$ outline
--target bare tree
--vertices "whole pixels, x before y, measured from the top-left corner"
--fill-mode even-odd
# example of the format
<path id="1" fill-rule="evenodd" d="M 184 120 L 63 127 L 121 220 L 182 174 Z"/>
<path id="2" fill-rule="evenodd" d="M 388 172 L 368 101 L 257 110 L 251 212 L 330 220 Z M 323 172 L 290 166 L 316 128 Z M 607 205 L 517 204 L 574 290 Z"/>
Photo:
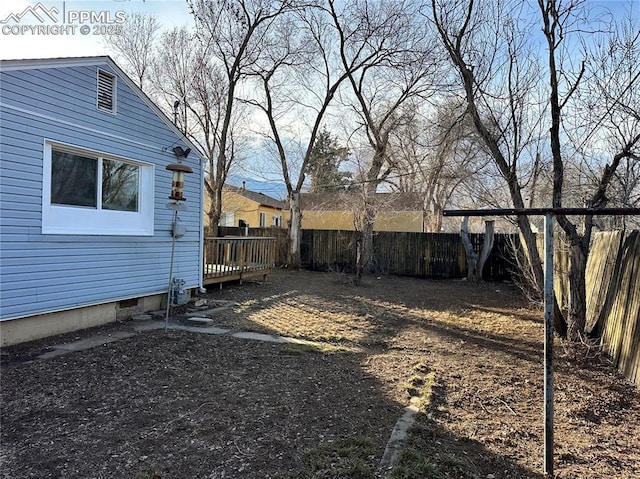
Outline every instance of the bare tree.
<path id="1" fill-rule="evenodd" d="M 160 28 L 157 18 L 140 12 L 135 12 L 127 15 L 127 21 L 121 25 L 121 29 L 118 33 L 105 36 L 104 39 L 107 46 L 116 52 L 119 62 L 128 73 L 135 79 L 138 86 L 146 93 L 148 86 L 148 76 L 153 62 L 155 41 Z"/>
<path id="2" fill-rule="evenodd" d="M 503 4 L 476 3 L 472 0 L 432 0 L 432 17 L 440 33 L 441 38 L 458 72 L 466 98 L 467 107 L 476 128 L 508 186 L 512 205 L 518 208 L 525 207 L 524 187 L 531 184 L 537 191 L 544 178 L 545 162 L 543 158 L 547 153 L 551 161 L 551 196 L 547 201 L 554 207 L 566 206 L 565 201 L 576 201 L 576 195 L 567 193 L 571 172 L 576 170 L 576 160 L 580 155 L 580 148 L 570 148 L 588 131 L 587 137 L 597 131 L 602 133 L 605 121 L 615 110 L 628 125 L 629 105 L 621 105 L 622 97 L 637 84 L 638 75 L 613 76 L 614 86 L 610 84 L 598 94 L 593 87 L 596 78 L 605 79 L 595 68 L 591 86 L 586 83 L 587 61 L 576 61 L 576 41 L 570 44 L 567 39 L 573 35 L 582 38 L 587 34 L 579 1 L 541 0 L 537 2 L 547 54 L 545 67 L 538 61 L 539 53 L 530 47 L 536 43 L 530 36 L 532 25 L 527 25 L 525 19 L 533 18 L 523 2 L 507 2 Z M 570 245 L 570 294 L 567 317 L 563 318 L 556 312 L 556 330 L 575 339 L 584 332 L 585 296 L 584 283 L 586 262 L 594 219 L 588 215 L 581 224 L 566 216 L 558 215 L 557 220 Z M 595 167 L 594 188 L 583 196 L 585 205 L 594 208 L 603 207 L 607 200 L 606 193 L 623 159 L 633 158 L 640 138 L 635 125 L 626 135 L 613 120 L 608 123 L 615 131 L 619 147 L 612 156 L 610 164 Z M 528 262 L 537 283 L 541 284 L 542 270 L 530 224 L 526 217 L 519 217 L 518 225 L 528 253 Z M 574 106 L 581 93 L 595 104 L 606 104 L 604 113 L 578 126 L 567 118 L 578 118 Z M 637 62 L 617 62 L 636 72 Z M 549 79 L 547 85 L 537 82 L 541 73 Z M 617 92 L 607 101 L 604 91 Z"/>
<path id="3" fill-rule="evenodd" d="M 627 151 L 626 156 L 622 155 L 604 197 L 608 206 L 637 207 L 640 203 L 640 158 L 637 135 L 640 131 L 640 91 L 638 87 L 640 71 L 637 60 L 640 55 L 640 20 L 629 10 L 624 17 L 612 20 L 590 43 L 583 42 L 586 55 L 585 63 L 584 88 L 576 92 L 576 105 L 568 118 L 584 118 L 584 122 L 573 127 L 579 131 L 574 140 L 579 143 L 576 149 L 582 160 L 580 184 L 585 184 L 592 190 L 597 187 L 603 163 L 610 163 L 611 169 L 616 160 L 615 153 Z M 600 217 L 593 219 L 595 226 L 612 228 L 639 225 L 639 218 L 615 217 L 608 218 Z M 587 200 L 591 191 L 579 191 L 581 199 Z M 609 162 L 614 151 L 613 163 Z"/>
<path id="4" fill-rule="evenodd" d="M 616 36 L 615 29 L 611 44 L 622 49 L 621 57 L 614 54 L 599 56 L 598 70 L 592 70 L 592 82 L 600 88 L 595 99 L 605 107 L 603 112 L 597 114 L 592 131 L 605 129 L 613 142 L 612 156 L 607 164 L 601 167 L 591 194 L 586 198 L 585 206 L 595 209 L 605 206 L 608 202 L 607 192 L 623 160 L 640 158 L 640 120 L 637 97 L 633 92 L 640 83 L 640 68 L 633 52 L 637 54 L 640 36 L 636 31 L 625 37 Z M 576 91 L 580 90 L 586 68 L 585 61 L 580 65 L 572 78 L 566 78 L 568 60 L 565 50 L 566 39 L 575 23 L 575 11 L 580 5 L 574 2 L 567 3 L 560 0 L 537 0 L 544 27 L 543 32 L 548 48 L 549 98 L 551 123 L 550 132 L 550 143 L 553 162 L 553 207 L 562 207 L 567 156 L 562 150 L 563 124 L 569 122 L 563 119 L 563 114 Z M 584 216 L 581 224 L 575 219 L 559 214 L 556 219 L 569 241 L 569 290 L 567 322 L 568 336 L 572 340 L 584 335 L 586 315 L 585 275 L 587 258 L 589 253 L 594 220 L 592 215 Z M 613 78 L 602 76 L 601 66 L 613 67 Z"/>
<path id="5" fill-rule="evenodd" d="M 199 51 L 197 39 L 186 27 L 176 27 L 168 31 L 163 32 L 160 37 L 157 48 L 158 52 L 153 67 L 153 80 L 152 85 L 154 96 L 158 102 L 170 115 L 183 134 L 193 136 L 197 134 L 189 114 L 189 104 L 187 100 L 192 91 L 192 79 L 199 62 Z"/>
<path id="6" fill-rule="evenodd" d="M 490 161 L 483 144 L 479 140 L 464 108 L 457 99 L 452 98 L 439 105 L 430 116 L 415 110 L 405 123 L 391 133 L 390 161 L 394 166 L 395 174 L 386 180 L 395 190 L 419 193 L 423 199 L 424 221 L 424 231 L 440 232 L 443 224 L 442 211 L 454 201 L 457 208 L 471 204 L 468 191 L 477 191 L 483 186 L 491 184 L 484 173 Z"/>
<path id="7" fill-rule="evenodd" d="M 277 41 L 270 42 L 269 55 L 263 58 L 253 73 L 262 91 L 262 97 L 249 102 L 264 112 L 269 124 L 270 138 L 276 149 L 288 195 L 290 208 L 290 222 L 289 227 L 290 241 L 289 264 L 294 266 L 300 264 L 301 220 L 300 193 L 305 182 L 307 169 L 325 116 L 341 85 L 347 78 L 347 73 L 335 59 L 336 34 L 325 9 L 317 6 L 298 4 L 287 17 L 280 18 L 278 24 L 272 27 L 270 39 L 277 35 Z M 291 112 L 295 112 L 297 128 L 294 134 L 301 138 L 300 157 L 296 158 L 287 144 L 286 134 L 291 133 L 288 128 Z M 359 62 L 346 66 L 348 70 L 361 67 Z"/>
<path id="8" fill-rule="evenodd" d="M 393 171 L 389 150 L 391 133 L 407 122 L 408 116 L 415 108 L 415 102 L 424 101 L 435 94 L 436 86 L 433 80 L 438 71 L 438 62 L 432 46 L 431 31 L 425 23 L 418 21 L 419 3 L 402 0 L 383 2 L 360 0 L 349 3 L 343 10 L 338 10 L 336 2 L 328 1 L 329 9 L 340 40 L 340 59 L 347 75 L 353 100 L 350 105 L 358 120 L 360 130 L 371 151 L 370 162 L 363 178 L 363 226 L 361 246 L 356 267 L 356 282 L 360 281 L 363 272 L 373 263 L 373 227 L 375 216 L 374 198 L 378 187 Z"/>
<path id="9" fill-rule="evenodd" d="M 435 24 L 445 47 L 459 76 L 459 81 L 464 93 L 467 111 L 478 134 L 508 187 L 512 206 L 519 208 L 525 208 L 525 199 L 523 195 L 523 172 L 527 170 L 523 163 L 523 153 L 535 131 L 527 133 L 525 120 L 528 112 L 523 109 L 530 105 L 534 110 L 537 73 L 537 65 L 526 52 L 523 35 L 516 30 L 522 6 L 516 2 L 496 3 L 482 2 L 479 6 L 472 0 L 431 0 L 431 17 Z M 519 216 L 517 221 L 525 247 L 527 261 L 533 272 L 534 288 L 541 289 L 543 278 L 542 266 L 530 222 L 526 216 Z"/>
<path id="10" fill-rule="evenodd" d="M 130 19 L 122 33 L 108 37 L 107 44 L 115 49 L 119 58 L 145 91 L 174 121 L 183 134 L 195 143 L 208 159 L 204 184 L 208 197 L 215 199 L 209 202 L 207 213 L 210 225 L 218 224 L 220 203 L 215 201 L 236 156 L 236 143 L 234 139 L 234 122 L 242 113 L 240 109 L 234 110 L 231 116 L 227 145 L 229 150 L 222 168 L 216 169 L 219 149 L 221 124 L 226 103 L 227 83 L 220 65 L 208 51 L 201 38 L 186 27 L 175 27 L 158 35 L 159 26 L 155 18 L 136 13 Z"/>
<path id="11" fill-rule="evenodd" d="M 218 186 L 223 184 L 237 156 L 233 127 L 229 129 L 228 153 L 224 168 L 216 170 L 219 148 L 220 131 L 223 117 L 227 88 L 227 83 L 219 65 L 208 54 L 200 38 L 183 27 L 177 27 L 162 34 L 158 47 L 158 54 L 154 74 L 154 89 L 156 96 L 167 109 L 173 109 L 176 125 L 196 144 L 207 159 L 204 184 L 207 195 L 211 201 L 206 202 L 206 213 L 211 227 L 218 224 L 220 203 L 216 202 Z"/>
<path id="12" fill-rule="evenodd" d="M 210 170 L 211 185 L 207 188 L 212 199 L 212 209 L 209 216 L 213 227 L 217 229 L 222 200 L 222 189 L 234 157 L 235 147 L 233 132 L 234 119 L 238 111 L 237 98 L 238 92 L 246 78 L 249 71 L 264 54 L 268 54 L 268 47 L 265 43 L 266 32 L 276 19 L 297 5 L 296 1 L 238 0 L 234 1 L 222 0 L 187 0 L 196 21 L 197 35 L 204 49 L 206 61 L 216 65 L 217 71 L 221 73 L 225 88 L 224 94 L 219 103 L 221 109 L 219 128 L 217 132 L 216 157 L 215 163 Z"/>
<path id="13" fill-rule="evenodd" d="M 489 220 L 485 221 L 485 229 L 484 240 L 479 253 L 475 251 L 469 235 L 468 226 L 468 217 L 464 217 L 461 226 L 461 237 L 466 254 L 467 266 L 468 269 L 467 276 L 468 281 L 479 282 L 482 280 L 482 273 L 485 264 L 493 247 L 494 241 L 494 220 Z"/>

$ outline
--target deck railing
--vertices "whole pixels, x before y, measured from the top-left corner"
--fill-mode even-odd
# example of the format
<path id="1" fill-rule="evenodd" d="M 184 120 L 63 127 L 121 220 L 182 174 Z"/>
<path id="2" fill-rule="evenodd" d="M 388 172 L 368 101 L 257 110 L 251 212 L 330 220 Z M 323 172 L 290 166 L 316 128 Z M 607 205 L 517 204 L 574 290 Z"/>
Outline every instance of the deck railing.
<path id="1" fill-rule="evenodd" d="M 241 280 L 253 277 L 265 276 L 275 265 L 275 253 L 276 239 L 271 237 L 204 237 L 204 264 L 203 279 L 205 284 L 209 284 L 232 280 Z"/>

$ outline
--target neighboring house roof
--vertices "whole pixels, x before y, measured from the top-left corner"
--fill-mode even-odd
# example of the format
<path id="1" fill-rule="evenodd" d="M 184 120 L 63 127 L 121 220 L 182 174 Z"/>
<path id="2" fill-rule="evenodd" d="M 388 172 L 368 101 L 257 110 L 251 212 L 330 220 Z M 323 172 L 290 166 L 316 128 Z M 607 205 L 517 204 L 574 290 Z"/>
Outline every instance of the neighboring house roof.
<path id="1" fill-rule="evenodd" d="M 300 201 L 302 210 L 313 211 L 349 211 L 363 203 L 363 199 L 361 193 L 342 193 L 329 192 L 325 193 L 302 193 Z M 395 193 L 376 193 L 374 201 L 379 211 L 423 211 L 422 197 L 416 193 Z"/>
<path id="2" fill-rule="evenodd" d="M 105 56 L 71 57 L 48 58 L 42 59 L 22 59 L 0 60 L 0 70 L 4 71 L 69 67 L 99 65 L 109 65 L 118 75 L 141 99 L 168 126 L 193 152 L 199 156 L 201 165 L 205 160 L 205 157 L 194 143 L 189 140 L 165 114 L 123 70 L 115 63 L 111 57 Z"/>
<path id="3" fill-rule="evenodd" d="M 287 208 L 287 206 L 285 202 L 276 199 L 268 196 L 262 193 L 248 190 L 247 189 L 230 185 L 224 185 L 222 190 L 236 193 L 240 195 L 261 205 L 271 207 L 271 208 L 283 210 Z"/>

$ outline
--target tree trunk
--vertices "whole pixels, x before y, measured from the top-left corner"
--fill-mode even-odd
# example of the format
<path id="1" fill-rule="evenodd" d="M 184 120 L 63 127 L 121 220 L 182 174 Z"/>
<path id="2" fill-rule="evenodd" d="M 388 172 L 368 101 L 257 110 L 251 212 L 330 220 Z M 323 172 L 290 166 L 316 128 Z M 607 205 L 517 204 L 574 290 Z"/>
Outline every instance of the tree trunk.
<path id="1" fill-rule="evenodd" d="M 290 196 L 290 216 L 289 233 L 290 243 L 289 258 L 288 260 L 290 267 L 297 268 L 301 265 L 301 219 L 302 219 L 300 203 L 300 193 L 297 191 L 293 191 Z"/>
<path id="2" fill-rule="evenodd" d="M 482 273 L 486 262 L 493 248 L 494 242 L 494 220 L 486 220 L 485 223 L 485 235 L 478 263 L 478 280 L 482 280 Z"/>
<path id="3" fill-rule="evenodd" d="M 464 217 L 461 227 L 461 236 L 466 253 L 467 259 L 467 280 L 474 282 L 480 282 L 482 279 L 482 272 L 487 259 L 493 247 L 494 241 L 494 221 L 485 221 L 485 236 L 481 251 L 479 254 L 474 251 L 473 246 L 469 237 L 468 228 L 468 217 Z"/>
<path id="4" fill-rule="evenodd" d="M 427 232 L 440 233 L 442 228 L 443 219 L 443 208 L 439 205 L 434 202 L 429 205 L 429 204 L 423 206 L 423 232 Z"/>
<path id="5" fill-rule="evenodd" d="M 568 312 L 566 321 L 567 325 L 567 337 L 571 340 L 578 340 L 584 335 L 586 322 L 586 256 L 579 245 L 572 244 L 569 251 L 569 270 L 568 274 L 569 284 Z"/>
<path id="6" fill-rule="evenodd" d="M 362 230 L 356 241 L 357 246 L 356 267 L 356 274 L 355 283 L 360 284 L 363 274 L 372 271 L 373 261 L 373 242 L 375 211 L 375 207 L 371 202 L 375 197 L 375 191 L 366 193 L 364 197 L 364 214 L 362 220 Z"/>
<path id="7" fill-rule="evenodd" d="M 521 215 L 518 219 L 518 224 L 521 240 L 531 273 L 530 277 L 525 276 L 527 280 L 531 281 L 530 287 L 537 292 L 541 298 L 544 282 L 544 275 L 543 266 L 537 246 L 536 237 L 531 228 L 528 217 Z"/>
<path id="8" fill-rule="evenodd" d="M 213 213 L 215 214 L 213 214 L 209 216 L 210 220 L 210 229 L 212 236 L 216 237 L 220 235 L 219 226 L 219 222 L 220 216 Z"/>
<path id="9" fill-rule="evenodd" d="M 367 273 L 372 271 L 373 261 L 373 217 L 370 221 L 366 218 L 365 218 L 363 231 L 358 235 L 357 244 L 356 276 L 355 281 L 356 284 L 360 284 L 363 274 Z"/>
<path id="10" fill-rule="evenodd" d="M 209 208 L 207 212 L 208 221 L 208 225 L 210 228 L 210 234 L 213 236 L 219 236 L 219 222 L 221 215 L 221 191 L 220 193 L 220 197 L 218 198 L 217 192 L 214 191 L 214 195 L 210 197 L 211 202 Z"/>

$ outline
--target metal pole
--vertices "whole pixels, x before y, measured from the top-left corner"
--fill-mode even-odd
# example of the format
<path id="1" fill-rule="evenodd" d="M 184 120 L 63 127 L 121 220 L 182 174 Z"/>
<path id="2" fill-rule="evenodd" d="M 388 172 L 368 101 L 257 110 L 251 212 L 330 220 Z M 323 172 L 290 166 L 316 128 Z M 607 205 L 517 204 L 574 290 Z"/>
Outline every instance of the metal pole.
<path id="1" fill-rule="evenodd" d="M 167 300 L 167 305 L 165 319 L 165 325 L 164 332 L 166 333 L 168 329 L 168 324 L 170 308 L 171 301 L 172 283 L 173 268 L 175 247 L 176 238 L 174 232 L 173 228 L 177 221 L 177 217 L 178 213 L 177 208 L 174 212 L 171 234 L 172 234 L 172 243 L 170 264 L 169 277 L 168 295 Z"/>
<path id="2" fill-rule="evenodd" d="M 544 245 L 545 260 L 544 291 L 544 333 L 545 337 L 544 352 L 544 473 L 546 477 L 553 478 L 553 452 L 554 448 L 553 437 L 553 427 L 554 405 L 553 392 L 554 388 L 553 369 L 553 331 L 554 323 L 553 319 L 554 309 L 553 266 L 554 243 L 553 238 L 553 216 L 547 212 L 545 216 Z"/>

